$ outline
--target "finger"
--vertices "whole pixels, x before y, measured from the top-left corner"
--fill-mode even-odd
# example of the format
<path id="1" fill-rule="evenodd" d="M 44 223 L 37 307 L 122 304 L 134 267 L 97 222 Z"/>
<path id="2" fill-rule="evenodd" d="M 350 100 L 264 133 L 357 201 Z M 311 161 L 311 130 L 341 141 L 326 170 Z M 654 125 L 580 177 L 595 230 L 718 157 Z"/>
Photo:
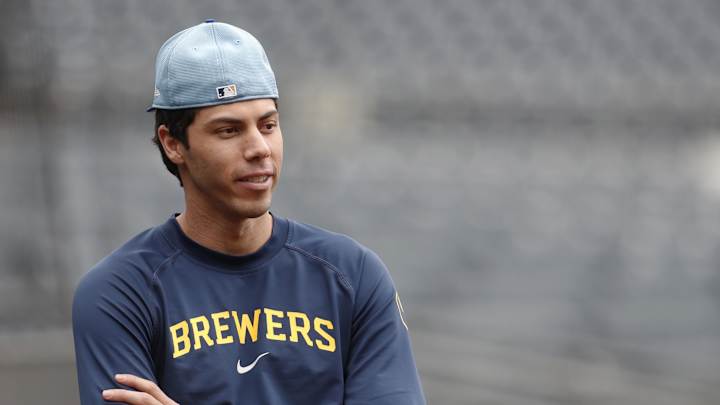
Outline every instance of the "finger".
<path id="1" fill-rule="evenodd" d="M 164 405 L 176 405 L 176 403 L 171 399 L 152 381 L 129 374 L 119 374 L 114 377 L 119 383 L 133 388 L 137 390 L 148 394 Z"/>
<path id="2" fill-rule="evenodd" d="M 161 405 L 163 404 L 147 393 L 143 392 L 118 389 L 109 389 L 102 392 L 103 399 L 114 402 L 120 402 L 129 405 Z"/>

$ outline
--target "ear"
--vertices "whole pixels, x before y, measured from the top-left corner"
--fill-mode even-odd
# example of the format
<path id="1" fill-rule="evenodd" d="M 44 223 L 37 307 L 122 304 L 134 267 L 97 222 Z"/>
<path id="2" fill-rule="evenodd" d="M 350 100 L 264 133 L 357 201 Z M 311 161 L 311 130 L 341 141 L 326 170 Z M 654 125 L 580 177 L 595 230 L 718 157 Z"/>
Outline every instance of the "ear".
<path id="1" fill-rule="evenodd" d="M 185 148 L 182 142 L 171 136 L 168 128 L 163 124 L 158 127 L 157 132 L 158 138 L 168 158 L 177 165 L 184 164 L 184 156 Z"/>

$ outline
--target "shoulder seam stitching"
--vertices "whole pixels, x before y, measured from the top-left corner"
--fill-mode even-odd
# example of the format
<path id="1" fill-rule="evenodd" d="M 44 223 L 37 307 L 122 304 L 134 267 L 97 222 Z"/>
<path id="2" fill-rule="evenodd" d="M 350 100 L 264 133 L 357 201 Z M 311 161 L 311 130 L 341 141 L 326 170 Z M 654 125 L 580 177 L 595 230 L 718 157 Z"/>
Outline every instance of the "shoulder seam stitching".
<path id="1" fill-rule="evenodd" d="M 173 253 L 171 254 L 153 269 L 152 277 L 153 283 L 159 284 L 158 273 L 161 267 L 171 260 L 172 260 L 176 257 L 182 253 L 182 250 L 176 247 L 167 237 L 162 229 L 159 229 L 160 233 L 162 237 L 166 242 L 172 249 Z M 162 334 L 162 328 L 159 323 L 156 327 L 156 332 L 160 337 Z M 164 319 L 160 320 L 164 322 Z"/>
<path id="2" fill-rule="evenodd" d="M 174 252 L 171 254 L 154 268 L 153 271 L 153 280 L 157 280 L 158 277 L 157 274 L 159 270 L 164 264 L 177 256 L 183 252 L 179 249 L 178 249 L 173 246 Z"/>
<path id="3" fill-rule="evenodd" d="M 163 266 L 168 262 L 178 256 L 181 252 L 180 250 L 176 250 L 175 252 L 170 255 L 153 269 L 153 284 L 158 285 L 160 284 L 158 276 L 159 269 Z M 164 319 L 159 319 L 158 325 L 155 327 L 158 338 L 162 337 L 163 329 L 161 325 L 162 323 L 163 325 L 165 320 L 162 313 L 162 305 L 158 302 L 156 303 L 161 310 L 160 316 Z"/>
<path id="4" fill-rule="evenodd" d="M 356 293 L 354 288 L 344 275 L 338 269 L 338 268 L 328 261 L 310 253 L 300 248 L 286 243 L 285 246 L 289 249 L 297 252 L 303 255 L 312 259 L 320 262 L 331 269 L 338 277 L 343 284 L 351 291 L 354 297 Z"/>

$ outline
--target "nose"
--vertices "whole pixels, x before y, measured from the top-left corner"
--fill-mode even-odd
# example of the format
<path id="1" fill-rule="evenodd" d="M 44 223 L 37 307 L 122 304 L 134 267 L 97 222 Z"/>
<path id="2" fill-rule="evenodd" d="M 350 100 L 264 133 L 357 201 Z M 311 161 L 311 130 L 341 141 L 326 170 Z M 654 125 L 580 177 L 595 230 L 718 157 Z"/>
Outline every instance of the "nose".
<path id="1" fill-rule="evenodd" d="M 257 129 L 253 129 L 247 134 L 243 154 L 245 159 L 249 161 L 266 158 L 271 155 L 271 149 L 267 138 Z"/>

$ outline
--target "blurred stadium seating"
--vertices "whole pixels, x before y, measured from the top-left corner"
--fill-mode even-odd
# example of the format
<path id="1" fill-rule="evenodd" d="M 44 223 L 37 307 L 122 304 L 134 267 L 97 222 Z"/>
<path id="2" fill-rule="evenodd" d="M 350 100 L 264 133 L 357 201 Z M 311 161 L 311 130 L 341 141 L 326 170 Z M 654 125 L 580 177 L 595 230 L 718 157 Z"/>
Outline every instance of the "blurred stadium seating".
<path id="1" fill-rule="evenodd" d="M 286 153 L 284 175 L 272 209 L 277 213 L 349 234 L 378 252 L 390 268 L 404 301 L 426 394 L 431 404 L 717 404 L 720 399 L 720 136 L 720 3 L 710 0 L 486 0 L 308 1 L 272 0 L 246 2 L 13 0 L 0 4 L 0 256 L 0 402 L 4 404 L 77 403 L 68 308 L 76 281 L 90 266 L 129 237 L 182 208 L 181 193 L 151 145 L 152 117 L 142 111 L 152 96 L 153 56 L 164 39 L 179 29 L 211 17 L 245 27 L 263 41 L 279 79 Z"/>

